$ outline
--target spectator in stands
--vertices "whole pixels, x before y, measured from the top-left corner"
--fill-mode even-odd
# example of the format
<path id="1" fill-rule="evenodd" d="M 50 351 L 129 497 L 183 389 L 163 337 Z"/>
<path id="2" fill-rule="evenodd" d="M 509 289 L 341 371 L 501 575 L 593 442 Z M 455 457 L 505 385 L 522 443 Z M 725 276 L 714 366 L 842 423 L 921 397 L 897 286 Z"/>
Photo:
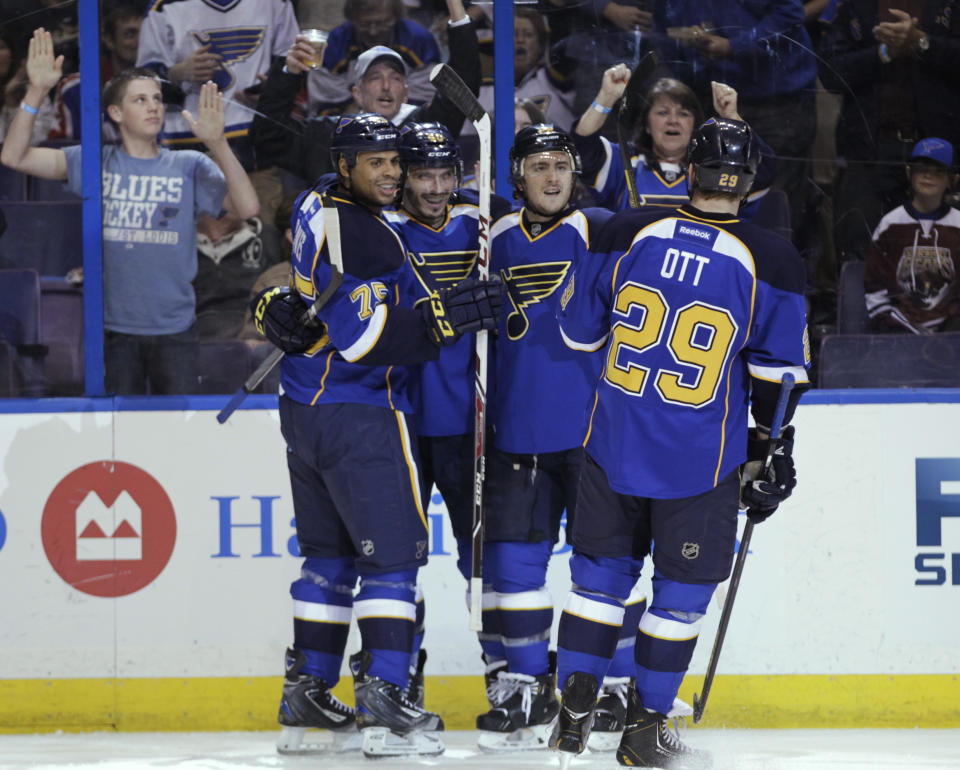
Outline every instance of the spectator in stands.
<path id="1" fill-rule="evenodd" d="M 0 143 L 3 142 L 10 125 L 17 113 L 27 87 L 26 63 L 23 57 L 22 48 L 15 36 L 4 28 L 0 27 L 0 91 L 3 95 L 3 102 L 0 111 Z M 30 140 L 30 144 L 38 144 L 46 139 L 55 121 L 55 108 L 51 99 L 45 99 L 38 105 L 39 113 L 36 118 Z"/>
<path id="2" fill-rule="evenodd" d="M 819 73 L 825 87 L 844 96 L 841 115 L 837 128 L 837 154 L 847 161 L 836 195 L 836 248 L 839 261 L 865 258 L 872 234 L 883 212 L 889 211 L 905 200 L 901 171 L 916 142 L 924 136 L 939 136 L 956 145 L 960 140 L 960 122 L 957 118 L 957 94 L 960 87 L 960 13 L 950 11 L 955 5 L 949 0 L 921 0 L 900 3 L 875 0 L 847 0 L 823 17 L 830 22 L 821 47 L 824 62 Z"/>
<path id="3" fill-rule="evenodd" d="M 687 152 L 693 129 L 703 122 L 703 111 L 693 91 L 686 85 L 672 78 L 659 78 L 647 89 L 643 102 L 644 106 L 637 120 L 637 140 L 628 148 L 641 205 L 676 207 L 689 201 L 687 182 Z M 624 63 L 605 70 L 601 87 L 592 104 L 578 120 L 572 135 L 582 159 L 584 183 L 592 189 L 597 205 L 615 210 L 626 209 L 630 206 L 622 160 L 617 145 L 599 133 L 614 104 L 620 99 L 632 74 Z M 756 134 L 763 157 L 752 192 L 743 205 L 743 216 L 750 219 L 756 212 L 759 202 L 776 173 L 771 151 Z M 712 103 L 717 116 L 739 120 L 737 91 L 726 84 L 712 83 Z"/>
<path id="4" fill-rule="evenodd" d="M 225 192 L 229 192 L 241 219 L 257 215 L 256 193 L 224 135 L 224 106 L 215 84 L 209 82 L 201 89 L 196 117 L 184 109 L 184 118 L 196 137 L 204 142 L 210 155 L 192 151 L 172 152 L 157 145 L 163 122 L 161 84 L 150 70 L 128 70 L 107 83 L 102 100 L 110 120 L 117 125 L 122 144 L 103 147 L 103 270 L 106 384 L 109 393 L 184 393 L 197 387 L 195 301 L 191 282 L 197 270 L 196 215 L 219 213 Z M 61 78 L 63 57 L 54 57 L 52 36 L 40 27 L 31 39 L 27 60 L 29 87 L 0 152 L 0 162 L 24 173 L 66 181 L 70 191 L 80 194 L 80 145 L 60 149 L 28 147 L 28 141 L 39 104 Z"/>
<path id="5" fill-rule="evenodd" d="M 102 49 L 100 72 L 102 86 L 118 73 L 134 66 L 136 62 L 143 12 L 138 6 L 123 2 L 112 10 L 104 18 L 101 37 Z M 55 108 L 55 121 L 49 132 L 49 139 L 81 140 L 81 101 L 80 74 L 77 72 L 64 77 L 58 85 L 54 102 Z"/>
<path id="6" fill-rule="evenodd" d="M 305 39 L 299 37 L 288 52 L 285 63 L 275 62 L 265 84 L 257 115 L 251 127 L 251 135 L 261 167 L 274 164 L 286 169 L 312 184 L 320 175 L 334 171 L 329 156 L 329 143 L 339 116 L 317 116 L 301 121 L 290 114 L 312 51 Z M 397 126 L 407 122 L 441 122 L 455 136 L 459 135 L 464 122 L 464 115 L 446 100 L 437 96 L 428 105 L 417 107 L 407 103 L 406 63 L 392 48 L 380 46 L 365 51 L 356 62 L 357 81 L 352 88 L 353 104 L 348 113 L 363 111 L 381 114 Z M 472 23 L 465 13 L 462 0 L 446 0 L 451 19 L 449 26 L 452 56 L 449 64 L 475 93 L 479 86 L 480 74 L 476 35 Z"/>
<path id="7" fill-rule="evenodd" d="M 548 31 L 542 15 L 537 10 L 518 5 L 514 11 L 514 63 L 515 97 L 529 100 L 538 106 L 548 122 L 557 125 L 565 130 L 574 122 L 573 101 L 573 73 L 575 62 L 561 52 L 565 49 L 558 49 L 558 56 L 548 61 L 549 41 Z M 492 79 L 480 88 L 479 100 L 486 110 L 492 113 L 494 108 L 494 87 Z M 471 125 L 464 128 L 464 133 L 474 133 Z"/>
<path id="8" fill-rule="evenodd" d="M 790 222 L 800 223 L 807 203 L 811 151 L 816 132 L 816 65 L 809 37 L 804 27 L 804 10 L 800 0 L 760 0 L 756 2 L 718 4 L 709 0 L 684 0 L 676 2 L 657 4 L 654 11 L 655 29 L 660 44 L 677 78 L 690 85 L 704 104 L 710 99 L 711 81 L 728 83 L 739 92 L 739 109 L 745 121 L 772 147 L 778 158 L 777 176 L 772 186 L 784 190 L 790 201 Z"/>
<path id="9" fill-rule="evenodd" d="M 953 146 L 942 138 L 924 138 L 914 146 L 907 168 L 911 196 L 909 201 L 886 214 L 881 220 L 873 236 L 864 276 L 869 329 L 875 331 L 928 334 L 934 331 L 960 331 L 960 212 L 943 202 L 945 195 L 957 182 Z"/>
<path id="10" fill-rule="evenodd" d="M 355 70 L 359 54 L 375 46 L 387 46 L 400 54 L 407 68 L 411 102 L 419 105 L 427 102 L 433 97 L 433 89 L 429 82 L 429 72 L 433 65 L 440 61 L 440 53 L 436 40 L 425 26 L 404 17 L 404 0 L 345 0 L 343 7 L 344 22 L 330 31 L 322 68 L 311 72 L 307 79 L 308 100 L 307 115 L 345 112 L 345 105 L 351 98 L 351 87 L 357 79 Z"/>
<path id="11" fill-rule="evenodd" d="M 181 90 L 182 106 L 192 112 L 196 111 L 202 84 L 212 80 L 225 98 L 225 132 L 245 168 L 254 169 L 254 159 L 246 138 L 253 115 L 243 96 L 245 90 L 259 90 L 261 76 L 265 76 L 274 57 L 282 57 L 293 43 L 298 30 L 292 3 L 287 0 L 237 0 L 231 4 L 191 0 L 157 0 L 150 8 L 141 28 L 137 64 L 149 68 Z M 198 148 L 200 144 L 181 114 L 176 95 L 168 88 L 164 98 L 168 103 L 163 140 L 165 144 L 178 148 Z"/>
<path id="12" fill-rule="evenodd" d="M 279 235 L 274 227 L 257 217 L 244 218 L 239 216 L 229 195 L 223 200 L 223 211 L 219 217 L 202 214 L 197 223 L 198 270 L 193 282 L 196 299 L 197 328 L 200 339 L 237 339 L 241 333 L 248 304 L 251 287 L 262 272 L 290 257 L 288 249 L 285 253 Z"/>

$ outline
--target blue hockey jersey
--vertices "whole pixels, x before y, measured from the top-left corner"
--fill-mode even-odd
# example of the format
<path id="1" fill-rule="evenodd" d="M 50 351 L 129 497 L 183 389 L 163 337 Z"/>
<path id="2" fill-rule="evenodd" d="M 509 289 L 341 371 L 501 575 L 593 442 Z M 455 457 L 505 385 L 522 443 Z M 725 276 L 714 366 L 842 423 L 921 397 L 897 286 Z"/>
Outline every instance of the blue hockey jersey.
<path id="1" fill-rule="evenodd" d="M 604 367 L 596 392 L 584 447 L 605 471 L 612 489 L 623 494 L 656 498 L 675 498 L 696 495 L 711 488 L 746 459 L 747 411 L 752 392 L 753 415 L 759 424 L 769 426 L 781 377 L 790 371 L 798 382 L 787 416 L 808 384 L 809 348 L 805 316 L 803 263 L 792 245 L 771 233 L 732 217 L 707 214 L 688 205 L 675 212 L 626 211 L 612 217 L 592 247 L 597 256 L 583 261 L 563 286 L 558 317 L 566 344 L 580 351 L 603 351 Z"/>
<path id="2" fill-rule="evenodd" d="M 306 354 L 284 356 L 281 370 L 281 392 L 298 402 L 307 404 L 360 403 L 413 412 L 407 393 L 408 368 L 404 366 L 382 364 L 384 357 L 376 353 L 399 336 L 411 338 L 405 345 L 429 344 L 417 317 L 404 335 L 394 335 L 389 332 L 391 315 L 400 317 L 413 312 L 399 306 L 399 284 L 406 260 L 406 247 L 396 230 L 381 217 L 350 199 L 343 191 L 333 189 L 322 193 L 323 197 L 336 206 L 342 240 L 343 282 L 319 312 L 318 317 L 327 327 L 328 337 Z M 310 305 L 329 284 L 333 274 L 325 225 L 321 193 L 310 191 L 301 198 L 293 218 L 294 229 L 292 261 L 295 287 Z M 395 346 L 396 360 L 400 360 L 403 351 Z"/>
<path id="3" fill-rule="evenodd" d="M 470 204 L 459 204 L 450 207 L 446 219 L 439 228 L 433 228 L 413 218 L 404 211 L 384 211 L 384 218 L 398 228 L 410 250 L 410 257 L 401 279 L 401 297 L 405 304 L 414 305 L 426 299 L 431 291 L 451 287 L 467 276 L 476 277 L 475 267 L 478 249 L 478 207 Z M 417 418 L 417 434 L 428 436 L 462 435 L 473 431 L 474 359 L 475 335 L 469 334 L 442 350 L 438 361 L 425 363 L 412 372 L 410 395 Z"/>
<path id="4" fill-rule="evenodd" d="M 497 273 L 505 283 L 508 294 L 501 316 L 495 347 L 490 406 L 495 446 L 503 451 L 523 454 L 559 451 L 576 447 L 583 441 L 587 408 L 602 366 L 598 356 L 578 356 L 564 346 L 556 318 L 559 290 L 575 265 L 584 260 L 598 259 L 587 251 L 591 239 L 611 214 L 603 209 L 574 210 L 546 225 L 528 222 L 523 209 L 498 219 L 492 229 L 491 274 Z"/>

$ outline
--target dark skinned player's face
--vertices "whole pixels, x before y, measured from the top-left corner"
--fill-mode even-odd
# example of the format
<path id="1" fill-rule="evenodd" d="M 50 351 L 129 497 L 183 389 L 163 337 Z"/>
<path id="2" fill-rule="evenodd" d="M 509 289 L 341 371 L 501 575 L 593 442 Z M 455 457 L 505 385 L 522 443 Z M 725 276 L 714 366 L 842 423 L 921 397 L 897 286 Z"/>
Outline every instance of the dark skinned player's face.
<path id="1" fill-rule="evenodd" d="M 339 159 L 341 175 L 347 178 L 350 191 L 358 201 L 373 208 L 378 208 L 391 204 L 395 199 L 398 189 L 401 172 L 401 166 L 398 152 L 394 150 L 384 150 L 358 153 L 356 165 L 348 171 L 344 158 Z"/>

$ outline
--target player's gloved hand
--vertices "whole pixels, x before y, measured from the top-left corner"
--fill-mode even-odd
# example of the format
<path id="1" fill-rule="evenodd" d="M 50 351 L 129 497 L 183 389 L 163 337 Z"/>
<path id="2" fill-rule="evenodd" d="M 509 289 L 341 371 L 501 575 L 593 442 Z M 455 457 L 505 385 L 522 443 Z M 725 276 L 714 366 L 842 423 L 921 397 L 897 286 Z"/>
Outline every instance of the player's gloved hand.
<path id="1" fill-rule="evenodd" d="M 257 331 L 273 344 L 288 354 L 303 353 L 319 342 L 327 335 L 323 323 L 314 318 L 303 325 L 300 320 L 309 308 L 297 292 L 292 292 L 288 287 L 279 286 L 265 288 L 251 301 L 250 308 Z"/>
<path id="2" fill-rule="evenodd" d="M 504 299 L 504 284 L 495 276 L 488 281 L 482 282 L 468 277 L 453 287 L 433 292 L 428 301 L 420 305 L 429 338 L 435 344 L 441 347 L 455 343 L 464 334 L 495 328 Z"/>
<path id="3" fill-rule="evenodd" d="M 769 440 L 757 438 L 756 429 L 750 429 L 748 437 L 748 460 L 742 468 L 740 502 L 742 508 L 746 508 L 748 517 L 755 523 L 762 522 L 776 510 L 780 503 L 790 496 L 796 484 L 796 472 L 792 456 L 794 440 L 794 425 L 784 428 L 778 441 L 769 470 L 763 476 L 763 463 L 765 459 Z"/>

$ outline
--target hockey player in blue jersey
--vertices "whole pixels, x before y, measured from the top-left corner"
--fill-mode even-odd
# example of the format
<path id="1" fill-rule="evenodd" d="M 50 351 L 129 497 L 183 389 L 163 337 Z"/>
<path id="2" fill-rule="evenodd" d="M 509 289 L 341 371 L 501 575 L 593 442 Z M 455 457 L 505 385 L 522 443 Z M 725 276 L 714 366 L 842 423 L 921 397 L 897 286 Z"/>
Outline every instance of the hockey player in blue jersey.
<path id="1" fill-rule="evenodd" d="M 796 379 L 783 424 L 787 424 L 808 381 L 809 354 L 803 294 L 804 270 L 799 255 L 788 242 L 737 218 L 738 206 L 753 182 L 759 155 L 750 127 L 741 122 L 711 118 L 693 133 L 689 154 L 690 203 L 673 212 L 635 210 L 614 215 L 592 246 L 599 258 L 584 260 L 564 285 L 558 317 L 564 339 L 573 350 L 603 351 L 605 366 L 596 391 L 585 444 L 585 457 L 572 533 L 572 585 L 560 621 L 558 674 L 563 684 L 562 710 L 550 744 L 565 752 L 580 753 L 588 737 L 597 693 L 616 643 L 625 601 L 653 544 L 653 588 L 650 604 L 639 623 L 635 651 L 635 686 L 630 689 L 625 728 L 616 756 L 621 765 L 673 768 L 709 768 L 711 755 L 687 747 L 667 726 L 667 717 L 694 650 L 701 622 L 716 586 L 729 575 L 734 556 L 739 496 L 756 520 L 767 518 L 795 487 L 792 425 L 783 430 L 769 476 L 740 487 L 740 465 L 763 458 L 781 379 L 789 371 Z M 757 426 L 748 431 L 748 406 Z"/>
<path id="2" fill-rule="evenodd" d="M 564 346 L 555 317 L 561 285 L 579 261 L 586 258 L 589 242 L 610 213 L 599 209 L 577 210 L 569 203 L 581 163 L 569 135 L 550 124 L 534 124 L 517 132 L 511 152 L 511 179 L 523 208 L 496 221 L 491 232 L 491 274 L 498 274 L 507 286 L 507 299 L 498 328 L 489 392 L 491 439 L 486 462 L 484 576 L 484 635 L 481 640 L 489 671 L 500 669 L 487 689 L 492 709 L 476 718 L 483 749 L 545 748 L 549 724 L 558 711 L 554 676 L 548 652 L 553 613 L 551 596 L 545 585 L 547 564 L 557 539 L 563 510 L 572 519 L 588 406 L 600 369 L 599 356 L 580 356 Z"/>
<path id="3" fill-rule="evenodd" d="M 404 169 L 402 197 L 396 210 L 384 210 L 384 217 L 399 230 L 409 250 L 409 261 L 400 284 L 404 301 L 417 306 L 430 300 L 431 294 L 454 286 L 464 279 L 475 279 L 479 237 L 479 207 L 460 191 L 463 175 L 461 152 L 447 128 L 438 122 L 405 124 L 400 130 L 399 150 Z M 464 335 L 459 341 L 442 349 L 438 360 L 426 362 L 411 372 L 410 395 L 416 416 L 416 430 L 422 462 L 421 479 L 425 506 L 434 483 L 444 498 L 458 550 L 458 568 L 467 579 L 470 575 L 474 453 L 474 335 Z M 418 585 L 417 608 L 417 631 L 411 663 L 411 699 L 422 704 L 424 651 L 420 646 L 423 637 L 424 601 Z M 503 197 L 491 196 L 492 218 L 510 212 L 511 205 Z"/>
<path id="4" fill-rule="evenodd" d="M 289 653 L 278 721 L 295 729 L 282 748 L 298 751 L 304 728 L 351 729 L 354 719 L 363 732 L 363 752 L 371 756 L 439 753 L 443 742 L 423 732 L 443 729 L 442 719 L 406 699 L 415 616 L 416 570 L 426 562 L 428 529 L 420 497 L 419 456 L 413 434 L 407 365 L 438 358 L 441 345 L 455 343 L 461 334 L 494 326 L 502 287 L 467 281 L 433 294 L 418 310 L 399 304 L 399 283 L 408 250 L 396 230 L 381 217 L 381 208 L 394 202 L 401 176 L 397 129 L 382 115 L 362 114 L 340 120 L 331 148 L 340 183 L 326 191 L 311 190 L 300 197 L 294 213 L 293 260 L 294 293 L 268 290 L 256 300 L 255 317 L 268 338 L 287 352 L 281 368 L 280 422 L 286 443 L 298 542 L 304 562 L 300 578 L 290 587 L 294 602 L 294 644 Z M 357 705 L 355 714 L 329 691 L 338 680 L 351 614 L 356 615 L 363 649 L 350 659 Z M 308 303 L 317 303 L 319 325 L 299 323 Z"/>
<path id="5" fill-rule="evenodd" d="M 636 143 L 629 148 L 637 190 L 642 206 L 677 207 L 689 201 L 685 158 L 692 131 L 702 122 L 703 110 L 694 92 L 685 84 L 671 78 L 660 78 L 648 89 L 644 97 L 645 106 L 639 118 Z M 585 183 L 591 188 L 598 204 L 615 211 L 626 209 L 630 206 L 622 160 L 616 146 L 599 133 L 611 109 L 623 95 L 632 74 L 625 64 L 619 64 L 605 70 L 600 88 L 594 100 L 578 121 L 571 135 L 583 159 Z M 741 213 L 744 219 L 752 219 L 776 174 L 776 165 L 773 150 L 760 141 L 759 149 L 764 158 L 753 188 L 745 199 Z M 717 117 L 739 120 L 736 89 L 715 81 L 712 85 L 713 107 Z"/>

